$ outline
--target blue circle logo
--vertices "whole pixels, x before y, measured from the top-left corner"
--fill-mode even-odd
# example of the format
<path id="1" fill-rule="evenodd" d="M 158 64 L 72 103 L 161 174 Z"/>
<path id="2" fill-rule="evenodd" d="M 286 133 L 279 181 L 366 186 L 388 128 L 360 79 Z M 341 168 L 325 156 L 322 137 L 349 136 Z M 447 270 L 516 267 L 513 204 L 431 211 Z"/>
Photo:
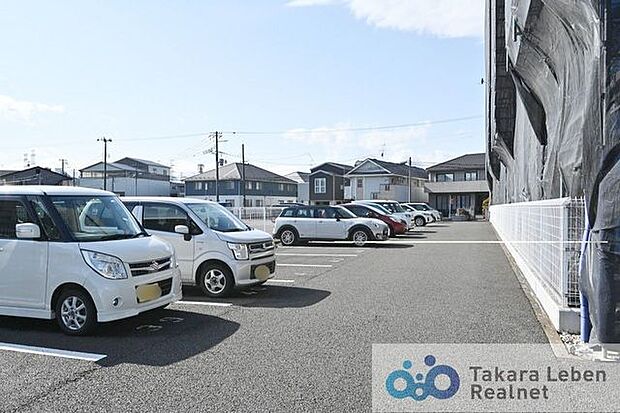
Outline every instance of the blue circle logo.
<path id="1" fill-rule="evenodd" d="M 413 363 L 409 360 L 403 361 L 403 369 L 394 371 L 387 376 L 386 383 L 386 389 L 391 396 L 397 399 L 402 399 L 411 398 L 416 401 L 423 401 L 430 397 L 440 400 L 448 399 L 454 396 L 458 391 L 460 387 L 460 378 L 456 370 L 450 366 L 446 365 L 436 365 L 437 359 L 432 355 L 427 355 L 424 360 L 424 364 L 431 368 L 425 376 L 421 373 L 413 375 L 408 371 L 413 368 Z M 436 385 L 436 379 L 443 376 L 447 377 L 450 383 L 447 389 L 443 390 L 438 389 Z M 406 386 L 396 386 L 399 381 Z"/>

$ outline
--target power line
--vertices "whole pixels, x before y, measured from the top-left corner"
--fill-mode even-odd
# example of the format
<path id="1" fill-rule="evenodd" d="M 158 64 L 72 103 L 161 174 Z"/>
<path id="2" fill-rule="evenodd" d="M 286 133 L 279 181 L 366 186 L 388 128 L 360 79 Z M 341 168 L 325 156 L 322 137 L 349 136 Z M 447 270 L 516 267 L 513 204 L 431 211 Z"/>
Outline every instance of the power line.
<path id="1" fill-rule="evenodd" d="M 321 133 L 344 132 L 353 132 L 364 131 L 383 130 L 407 128 L 421 126 L 429 126 L 439 124 L 452 123 L 476 119 L 482 119 L 484 116 L 477 115 L 475 116 L 471 116 L 456 118 L 443 119 L 431 121 L 425 121 L 403 124 L 389 125 L 370 127 L 335 128 L 295 129 L 276 131 L 224 131 L 221 133 L 245 135 L 270 135 L 293 134 L 310 134 Z"/>

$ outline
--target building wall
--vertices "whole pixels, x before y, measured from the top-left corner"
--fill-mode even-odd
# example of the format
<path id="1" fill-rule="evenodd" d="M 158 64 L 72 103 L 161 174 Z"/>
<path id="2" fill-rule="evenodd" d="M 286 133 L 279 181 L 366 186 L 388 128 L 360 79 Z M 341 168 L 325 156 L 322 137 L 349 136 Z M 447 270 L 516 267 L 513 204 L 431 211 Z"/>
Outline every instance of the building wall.
<path id="1" fill-rule="evenodd" d="M 118 177 L 108 177 L 107 182 L 107 190 L 119 194 L 127 196 L 170 196 L 171 191 L 170 182 L 167 181 L 155 180 L 138 179 L 136 194 L 136 181 L 134 178 Z M 79 181 L 79 186 L 87 188 L 99 189 L 103 189 L 103 179 L 81 178 Z"/>
<path id="2" fill-rule="evenodd" d="M 280 197 L 293 198 L 297 198 L 297 184 L 294 182 L 285 183 L 271 182 L 260 182 L 260 189 L 257 189 L 256 184 L 257 181 L 246 181 L 253 183 L 251 188 L 246 187 L 245 192 L 246 196 L 251 196 L 272 197 L 276 198 Z M 198 196 L 203 197 L 216 195 L 216 190 L 215 181 L 186 181 L 186 186 L 185 191 L 187 196 Z M 233 181 L 229 180 L 219 182 L 219 192 L 220 196 L 228 196 L 243 195 L 242 181 L 238 180 Z"/>
<path id="3" fill-rule="evenodd" d="M 409 192 L 407 182 L 404 184 L 394 184 L 393 176 L 369 176 L 359 177 L 350 177 L 350 188 L 347 192 L 355 195 L 352 197 L 357 200 L 385 199 L 394 200 L 401 202 L 409 202 Z M 424 184 L 425 180 L 421 180 L 416 178 L 412 178 L 412 189 L 411 194 L 412 198 L 412 202 L 428 202 L 428 196 L 424 190 Z M 358 187 L 358 180 L 362 180 L 362 187 Z M 385 189 L 389 183 L 389 192 Z M 405 177 L 405 182 L 409 179 Z"/>
<path id="4" fill-rule="evenodd" d="M 282 203 L 296 202 L 297 197 L 285 196 L 268 196 L 246 195 L 247 207 L 270 207 L 270 206 Z M 243 204 L 243 195 L 220 195 L 220 202 L 230 204 L 231 207 L 241 207 Z M 205 196 L 197 195 L 186 195 L 190 198 L 203 199 L 216 202 L 216 195 L 209 195 Z"/>
<path id="5" fill-rule="evenodd" d="M 303 183 L 298 183 L 297 186 L 298 196 L 297 194 L 296 202 L 302 203 L 305 204 L 309 204 L 310 200 L 310 193 L 309 184 L 310 183 L 307 182 Z"/>
<path id="6" fill-rule="evenodd" d="M 342 176 L 335 176 L 325 172 L 320 171 L 311 173 L 309 183 L 310 200 L 312 204 L 320 203 L 338 203 L 344 201 L 344 190 L 345 178 Z M 326 189 L 325 193 L 315 193 L 315 180 L 318 178 L 326 178 Z"/>

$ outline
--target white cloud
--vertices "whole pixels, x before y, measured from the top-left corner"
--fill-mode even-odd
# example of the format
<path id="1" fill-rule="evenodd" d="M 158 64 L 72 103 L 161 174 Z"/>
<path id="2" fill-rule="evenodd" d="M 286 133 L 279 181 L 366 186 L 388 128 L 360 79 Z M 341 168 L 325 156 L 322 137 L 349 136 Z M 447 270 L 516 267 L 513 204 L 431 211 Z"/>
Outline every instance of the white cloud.
<path id="1" fill-rule="evenodd" d="M 341 123 L 329 128 L 301 129 L 290 130 L 285 136 L 286 139 L 302 143 L 307 148 L 313 150 L 313 157 L 330 161 L 348 163 L 352 163 L 358 160 L 370 157 L 379 158 L 383 155 L 383 159 L 394 162 L 401 162 L 405 161 L 416 152 L 416 148 L 425 141 L 431 125 L 427 125 L 393 130 L 370 131 L 358 132 L 346 130 L 352 126 L 347 123 Z"/>
<path id="2" fill-rule="evenodd" d="M 0 115 L 11 120 L 22 120 L 29 121 L 35 114 L 44 113 L 63 113 L 65 110 L 63 106 L 59 105 L 53 105 L 23 100 L 19 100 L 9 96 L 4 95 L 0 95 Z"/>
<path id="3" fill-rule="evenodd" d="M 484 32 L 484 0 L 291 0 L 286 5 L 297 7 L 341 4 L 347 6 L 355 17 L 377 27 L 407 31 L 447 38 L 474 37 L 481 38 Z"/>

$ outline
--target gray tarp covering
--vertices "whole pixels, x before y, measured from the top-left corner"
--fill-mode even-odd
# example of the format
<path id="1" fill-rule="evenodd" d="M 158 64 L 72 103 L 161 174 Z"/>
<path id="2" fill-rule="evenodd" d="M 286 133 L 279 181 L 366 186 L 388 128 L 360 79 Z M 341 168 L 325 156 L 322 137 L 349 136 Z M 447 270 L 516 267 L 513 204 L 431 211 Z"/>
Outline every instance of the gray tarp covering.
<path id="1" fill-rule="evenodd" d="M 492 192 L 492 202 L 496 204 L 583 195 L 587 202 L 592 241 L 607 241 L 589 244 L 581 282 L 582 291 L 589 299 L 592 321 L 602 342 L 620 342 L 620 267 L 618 258 L 620 237 L 620 170 L 618 154 L 620 142 L 620 0 L 487 0 L 487 101 L 488 177 Z"/>

